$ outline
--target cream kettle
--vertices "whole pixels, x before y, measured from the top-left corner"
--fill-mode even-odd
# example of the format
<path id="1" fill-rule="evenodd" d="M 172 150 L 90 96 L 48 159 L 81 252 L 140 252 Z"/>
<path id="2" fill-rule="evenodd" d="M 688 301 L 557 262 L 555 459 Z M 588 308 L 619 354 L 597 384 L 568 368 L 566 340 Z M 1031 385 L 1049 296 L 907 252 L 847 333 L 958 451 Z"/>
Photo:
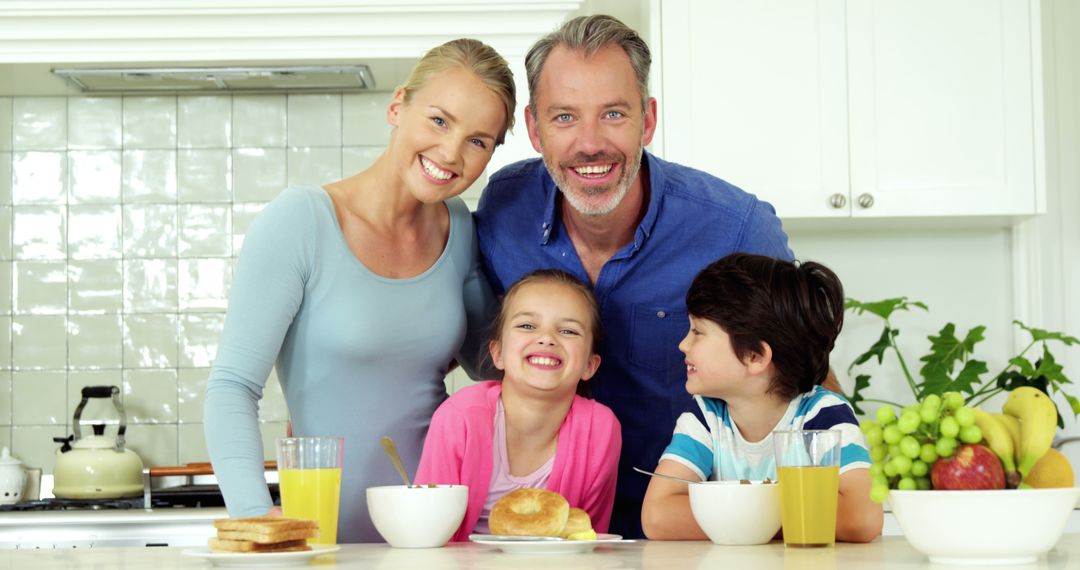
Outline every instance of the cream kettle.
<path id="1" fill-rule="evenodd" d="M 125 448 L 126 419 L 123 406 L 119 398 L 119 389 L 115 386 L 89 386 L 82 389 L 82 398 L 75 412 L 73 420 L 73 435 L 65 438 L 54 438 L 61 446 L 56 452 L 53 493 L 56 497 L 74 499 L 99 499 L 137 496 L 143 493 L 142 471 L 143 467 L 142 459 L 133 451 Z M 104 435 L 105 424 L 92 425 L 95 434 L 81 438 L 80 425 L 81 413 L 91 398 L 111 398 L 119 416 L 119 427 L 115 440 Z"/>

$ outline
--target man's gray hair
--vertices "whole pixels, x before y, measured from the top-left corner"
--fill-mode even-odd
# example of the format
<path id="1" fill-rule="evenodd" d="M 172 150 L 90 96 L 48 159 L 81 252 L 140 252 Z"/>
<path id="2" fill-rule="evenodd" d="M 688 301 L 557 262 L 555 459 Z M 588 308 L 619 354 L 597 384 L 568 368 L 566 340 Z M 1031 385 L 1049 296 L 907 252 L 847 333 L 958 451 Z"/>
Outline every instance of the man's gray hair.
<path id="1" fill-rule="evenodd" d="M 627 55 L 637 79 L 643 110 L 647 109 L 648 95 L 648 79 L 651 62 L 651 54 L 648 45 L 635 31 L 614 17 L 606 15 L 579 16 L 563 24 L 560 28 L 537 41 L 531 48 L 526 56 L 525 64 L 530 95 L 529 105 L 534 117 L 537 113 L 536 104 L 537 94 L 541 72 L 548 56 L 555 47 L 564 46 L 573 51 L 583 52 L 587 58 L 602 48 L 612 45 L 620 46 Z"/>

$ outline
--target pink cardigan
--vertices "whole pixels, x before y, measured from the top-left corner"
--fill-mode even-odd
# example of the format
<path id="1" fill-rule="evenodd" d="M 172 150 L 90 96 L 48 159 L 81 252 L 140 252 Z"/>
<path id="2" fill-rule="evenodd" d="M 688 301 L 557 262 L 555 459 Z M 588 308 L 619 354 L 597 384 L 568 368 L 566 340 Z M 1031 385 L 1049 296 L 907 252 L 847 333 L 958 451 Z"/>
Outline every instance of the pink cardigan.
<path id="1" fill-rule="evenodd" d="M 478 522 L 489 488 L 493 466 L 494 417 L 502 386 L 500 382 L 488 381 L 469 386 L 455 393 L 435 411 L 424 446 L 416 478 L 417 483 L 462 484 L 469 486 L 469 500 L 464 520 L 451 540 L 465 541 Z M 563 494 L 571 506 L 587 511 L 597 532 L 607 532 L 612 511 L 621 443 L 621 427 L 610 409 L 594 401 L 576 396 L 559 432 L 556 453 L 547 489 Z"/>

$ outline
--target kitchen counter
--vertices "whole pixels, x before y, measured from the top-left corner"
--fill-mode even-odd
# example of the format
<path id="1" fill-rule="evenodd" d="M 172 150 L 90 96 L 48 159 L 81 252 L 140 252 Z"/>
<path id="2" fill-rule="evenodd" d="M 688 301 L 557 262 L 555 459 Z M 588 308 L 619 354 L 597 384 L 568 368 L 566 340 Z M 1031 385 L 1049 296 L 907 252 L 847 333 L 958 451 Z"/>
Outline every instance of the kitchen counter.
<path id="1" fill-rule="evenodd" d="M 0 512 L 0 549 L 47 549 L 51 548 L 70 549 L 88 549 L 106 547 L 191 546 L 206 544 L 207 538 L 215 533 L 212 521 L 228 516 L 225 508 L 158 508 L 160 509 L 31 511 Z M 0 568 L 8 568 L 0 563 Z"/>
<path id="2" fill-rule="evenodd" d="M 602 546 L 592 553 L 582 554 L 522 555 L 506 554 L 492 548 L 473 544 L 456 544 L 436 549 L 394 549 L 382 544 L 344 545 L 339 553 L 318 558 L 312 568 L 388 569 L 443 568 L 496 569 L 605 568 L 707 569 L 728 568 L 832 570 L 842 568 L 954 568 L 946 566 L 931 566 L 925 557 L 912 549 L 902 537 L 886 537 L 869 544 L 839 544 L 833 548 L 815 549 L 788 549 L 778 542 L 758 546 L 724 547 L 705 542 L 654 542 L 644 541 L 618 546 Z M 159 569 L 210 568 L 209 562 L 180 554 L 183 548 L 104 548 L 65 550 L 0 550 L 0 568 L 33 568 L 37 570 L 109 569 L 122 570 L 152 568 Z M 1080 557 L 1080 534 L 1066 534 L 1050 552 L 1035 564 L 1021 567 L 1027 569 L 1055 569 L 1076 568 Z"/>

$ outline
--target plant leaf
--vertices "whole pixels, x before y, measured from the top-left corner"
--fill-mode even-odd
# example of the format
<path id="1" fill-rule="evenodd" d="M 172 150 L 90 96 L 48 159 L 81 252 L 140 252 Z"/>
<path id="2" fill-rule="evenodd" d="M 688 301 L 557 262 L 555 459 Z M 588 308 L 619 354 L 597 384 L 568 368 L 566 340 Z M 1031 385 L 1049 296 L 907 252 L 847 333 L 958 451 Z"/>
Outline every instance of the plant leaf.
<path id="1" fill-rule="evenodd" d="M 857 415 L 864 415 L 863 411 L 859 406 L 859 402 L 865 399 L 861 392 L 869 387 L 871 375 L 861 374 L 855 377 L 855 386 L 849 401 L 853 409 Z"/>
<path id="2" fill-rule="evenodd" d="M 894 311 L 901 310 L 910 310 L 913 306 L 925 310 L 929 309 L 924 303 L 917 301 L 908 302 L 907 296 L 872 302 L 863 302 L 850 298 L 845 299 L 845 310 L 853 310 L 858 314 L 869 312 L 887 320 Z"/>
<path id="3" fill-rule="evenodd" d="M 977 386 L 981 384 L 980 376 L 989 371 L 985 362 L 973 359 L 966 362 L 955 378 L 950 377 L 949 373 L 939 363 L 930 363 L 923 367 L 922 372 L 925 380 L 920 385 L 920 391 L 916 399 L 922 400 L 929 394 L 941 394 L 948 391 L 959 391 L 974 394 Z"/>
<path id="4" fill-rule="evenodd" d="M 966 362 L 963 368 L 957 376 L 949 390 L 966 392 L 970 394 L 974 394 L 976 386 L 981 384 L 980 376 L 988 371 L 988 367 L 985 362 L 973 359 Z"/>
<path id="5" fill-rule="evenodd" d="M 1074 414 L 1074 418 L 1080 416 L 1080 400 L 1075 397 L 1068 394 L 1062 392 L 1063 395 L 1068 402 Z"/>
<path id="6" fill-rule="evenodd" d="M 939 336 L 927 336 L 931 343 L 931 351 L 919 359 L 928 364 L 924 367 L 937 365 L 943 368 L 946 372 L 951 373 L 958 362 L 966 360 L 969 355 L 973 353 L 975 345 L 984 339 L 985 326 L 977 326 L 970 329 L 962 341 L 955 336 L 955 324 L 947 323 L 939 332 Z"/>
<path id="7" fill-rule="evenodd" d="M 1018 367 L 1019 369 L 1018 373 L 1023 376 L 1030 377 L 1036 376 L 1035 371 L 1035 366 L 1027 359 L 1018 355 L 1009 360 L 1010 364 Z"/>
<path id="8" fill-rule="evenodd" d="M 871 358 L 876 357 L 879 364 L 882 363 L 885 351 L 891 347 L 891 338 L 900 333 L 886 326 L 883 330 L 881 335 L 877 341 L 865 352 L 857 357 L 848 368 L 848 374 L 856 366 L 864 363 Z"/>
<path id="9" fill-rule="evenodd" d="M 1080 344 L 1080 339 L 1065 334 L 1060 332 L 1052 331 L 1031 327 L 1029 327 L 1019 320 L 1014 320 L 1013 323 L 1019 326 L 1031 334 L 1034 342 L 1050 340 L 1056 340 L 1062 342 L 1067 346 L 1076 344 Z"/>

